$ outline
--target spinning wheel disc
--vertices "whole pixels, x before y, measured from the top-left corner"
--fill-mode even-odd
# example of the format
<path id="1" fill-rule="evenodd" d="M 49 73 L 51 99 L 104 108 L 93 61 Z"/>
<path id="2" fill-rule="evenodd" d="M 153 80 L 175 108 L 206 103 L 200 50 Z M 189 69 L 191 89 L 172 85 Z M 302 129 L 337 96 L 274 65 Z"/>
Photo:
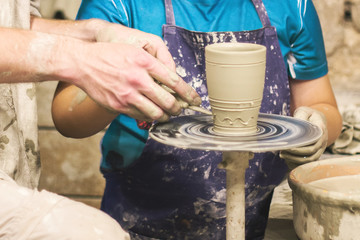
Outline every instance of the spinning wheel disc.
<path id="1" fill-rule="evenodd" d="M 249 135 L 226 135 L 213 131 L 213 123 L 212 116 L 208 115 L 195 115 L 183 116 L 171 119 L 169 122 L 155 124 L 150 130 L 150 137 L 161 143 L 181 148 L 208 150 L 225 151 L 245 151 L 260 152 L 280 150 L 303 146 L 313 143 L 319 139 L 322 133 L 321 129 L 305 121 L 290 117 L 278 115 L 260 113 L 258 120 L 258 124 L 256 133 Z"/>

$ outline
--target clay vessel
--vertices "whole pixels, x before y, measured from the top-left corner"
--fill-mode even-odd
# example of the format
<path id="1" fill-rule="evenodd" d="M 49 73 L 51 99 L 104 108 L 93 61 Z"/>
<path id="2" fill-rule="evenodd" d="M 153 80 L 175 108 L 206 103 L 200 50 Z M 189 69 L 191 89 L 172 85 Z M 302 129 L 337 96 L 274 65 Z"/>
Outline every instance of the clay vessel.
<path id="1" fill-rule="evenodd" d="M 289 184 L 293 192 L 293 216 L 294 226 L 296 233 L 301 240 L 351 240 L 360 239 L 360 156 L 317 161 L 300 166 L 293 170 L 289 176 Z"/>
<path id="2" fill-rule="evenodd" d="M 205 48 L 206 75 L 209 99 L 213 115 L 215 132 L 226 134 L 245 135 L 255 133 L 257 129 L 257 121 L 263 94 L 265 74 L 266 56 L 266 47 L 257 44 L 243 43 L 219 43 L 210 45 Z"/>

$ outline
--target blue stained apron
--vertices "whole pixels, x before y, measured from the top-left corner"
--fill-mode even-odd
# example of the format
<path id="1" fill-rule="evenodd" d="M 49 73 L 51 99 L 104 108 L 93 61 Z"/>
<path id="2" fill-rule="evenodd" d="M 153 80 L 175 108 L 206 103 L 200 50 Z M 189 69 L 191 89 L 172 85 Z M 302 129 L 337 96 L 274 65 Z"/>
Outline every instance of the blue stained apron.
<path id="1" fill-rule="evenodd" d="M 124 229 L 128 230 L 133 239 L 225 240 L 226 228 L 226 181 L 225 170 L 218 169 L 217 165 L 222 159 L 222 153 L 213 151 L 185 150 L 162 144 L 149 138 L 139 159 L 128 168 L 115 172 L 104 173 L 106 180 L 106 187 L 102 204 L 102 209 L 116 219 Z M 221 42 L 246 42 L 260 44 L 267 47 L 267 57 L 265 85 L 261 112 L 285 115 L 289 115 L 289 95 L 288 76 L 281 52 L 275 28 L 271 26 L 266 10 L 261 0 L 252 0 L 263 26 L 261 29 L 239 32 L 194 32 L 176 26 L 171 0 L 165 0 L 166 18 L 167 24 L 163 26 L 164 39 L 177 66 L 177 73 L 200 94 L 203 102 L 203 107 L 210 109 L 206 86 L 204 49 L 206 45 Z M 254 159 L 250 160 L 250 165 L 246 172 L 246 239 L 262 239 L 265 231 L 273 189 L 282 181 L 287 171 L 287 165 L 274 153 L 255 154 Z M 186 110 L 183 114 L 193 114 L 193 112 Z"/>

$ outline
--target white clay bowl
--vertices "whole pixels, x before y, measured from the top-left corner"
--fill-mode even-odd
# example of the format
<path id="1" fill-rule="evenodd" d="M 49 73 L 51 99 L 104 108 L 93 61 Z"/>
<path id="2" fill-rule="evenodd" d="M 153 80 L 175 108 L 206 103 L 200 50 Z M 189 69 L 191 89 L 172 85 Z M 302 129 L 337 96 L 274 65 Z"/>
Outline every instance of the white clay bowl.
<path id="1" fill-rule="evenodd" d="M 360 239 L 360 156 L 356 156 L 317 161 L 299 166 L 290 173 L 289 178 L 289 184 L 293 192 L 293 215 L 294 226 L 297 236 L 302 240 L 351 240 Z"/>

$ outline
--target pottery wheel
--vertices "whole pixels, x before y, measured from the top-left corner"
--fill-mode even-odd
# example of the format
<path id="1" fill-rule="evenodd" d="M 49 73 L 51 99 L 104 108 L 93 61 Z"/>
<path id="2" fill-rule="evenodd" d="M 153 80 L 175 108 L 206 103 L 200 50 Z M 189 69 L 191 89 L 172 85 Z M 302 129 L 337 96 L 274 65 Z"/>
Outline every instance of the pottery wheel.
<path id="1" fill-rule="evenodd" d="M 260 114 L 257 123 L 257 130 L 254 134 L 239 136 L 241 135 L 226 135 L 213 131 L 213 120 L 211 115 L 192 115 L 173 118 L 168 122 L 154 124 L 150 130 L 150 136 L 155 140 L 161 143 L 181 148 L 223 151 L 223 160 L 221 164 L 226 171 L 226 240 L 245 240 L 245 173 L 249 160 L 253 157 L 251 152 L 260 152 L 280 150 L 304 146 L 313 143 L 319 139 L 322 133 L 321 129 L 307 122 L 295 118 L 278 115 L 264 114 Z"/>
<path id="2" fill-rule="evenodd" d="M 311 144 L 318 140 L 322 133 L 321 129 L 309 122 L 286 116 L 259 113 L 258 124 L 256 133 L 249 135 L 226 135 L 213 131 L 213 120 L 211 115 L 192 115 L 173 118 L 168 122 L 155 124 L 150 130 L 150 137 L 161 143 L 182 148 L 206 150 L 227 151 L 243 151 L 260 152 L 281 150 L 303 146 Z"/>

